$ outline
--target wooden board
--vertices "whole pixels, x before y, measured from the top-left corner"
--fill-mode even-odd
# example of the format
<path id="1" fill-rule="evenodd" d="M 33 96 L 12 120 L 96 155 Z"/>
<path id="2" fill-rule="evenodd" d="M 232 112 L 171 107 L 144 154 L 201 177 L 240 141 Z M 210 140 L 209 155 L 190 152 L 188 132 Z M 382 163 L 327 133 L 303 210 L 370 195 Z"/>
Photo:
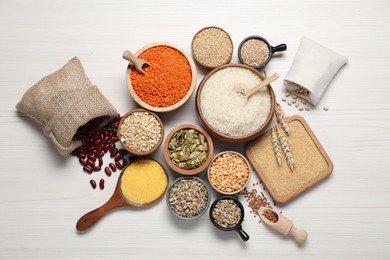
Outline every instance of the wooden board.
<path id="1" fill-rule="evenodd" d="M 271 130 L 258 138 L 248 143 L 245 152 L 250 162 L 275 201 L 279 203 L 286 203 L 328 176 L 330 175 L 333 169 L 333 164 L 326 152 L 304 119 L 299 116 L 291 116 L 288 121 L 291 132 L 287 137 L 296 165 L 294 171 L 291 171 L 283 154 L 282 157 L 282 166 L 278 165 L 273 149 L 271 138 Z"/>

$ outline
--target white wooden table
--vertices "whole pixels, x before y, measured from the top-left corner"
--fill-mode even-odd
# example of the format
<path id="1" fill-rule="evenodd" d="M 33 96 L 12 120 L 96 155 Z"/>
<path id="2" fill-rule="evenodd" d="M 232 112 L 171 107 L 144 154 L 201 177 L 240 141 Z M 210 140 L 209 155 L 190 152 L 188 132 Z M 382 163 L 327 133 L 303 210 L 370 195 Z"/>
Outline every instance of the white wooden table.
<path id="1" fill-rule="evenodd" d="M 363 1 L 263 1 L 111 1 L 45 1 L 0 0 L 0 83 L 1 91 L 0 114 L 0 259 L 193 259 L 197 258 L 210 259 L 390 259 L 390 168 L 389 159 L 390 137 L 390 2 L 386 0 Z M 176 218 L 169 212 L 163 199 L 153 207 L 143 210 L 118 210 L 104 217 L 95 227 L 84 233 L 78 233 L 74 227 L 79 217 L 107 201 L 114 190 L 117 175 L 107 178 L 105 190 L 93 190 L 89 183 L 90 176 L 83 173 L 77 159 L 60 157 L 39 127 L 16 111 L 15 106 L 25 91 L 42 77 L 56 70 L 72 57 L 79 56 L 89 77 L 122 114 L 136 107 L 127 90 L 124 77 L 127 63 L 120 56 L 125 49 L 136 51 L 146 44 L 157 41 L 168 41 L 181 46 L 189 52 L 192 37 L 199 29 L 213 24 L 224 29 L 231 35 L 235 48 L 232 63 L 237 63 L 237 47 L 242 39 L 253 34 L 265 36 L 273 46 L 285 42 L 289 49 L 279 57 L 272 60 L 265 70 L 278 73 L 283 79 L 291 65 L 302 34 L 348 57 L 349 62 L 332 81 L 323 98 L 315 109 L 302 112 L 283 103 L 283 107 L 289 115 L 298 114 L 305 118 L 333 161 L 335 167 L 331 177 L 280 209 L 299 226 L 308 229 L 309 237 L 304 246 L 299 246 L 291 239 L 286 239 L 267 228 L 248 212 L 243 226 L 252 238 L 244 244 L 235 233 L 224 233 L 214 228 L 206 215 L 195 221 L 183 221 Z M 174 126 L 185 123 L 199 123 L 196 116 L 193 96 L 183 108 L 175 112 L 161 115 L 168 133 Z M 244 146 L 223 143 L 215 139 L 216 152 L 228 149 L 243 151 Z M 279 100 L 284 92 L 282 79 L 272 84 Z M 165 165 L 160 148 L 153 156 Z M 198 83 L 207 72 L 198 69 Z M 170 181 L 179 176 L 170 171 Z M 258 181 L 258 177 L 253 174 L 252 182 Z M 328 106 L 330 111 L 324 111 L 323 106 Z"/>

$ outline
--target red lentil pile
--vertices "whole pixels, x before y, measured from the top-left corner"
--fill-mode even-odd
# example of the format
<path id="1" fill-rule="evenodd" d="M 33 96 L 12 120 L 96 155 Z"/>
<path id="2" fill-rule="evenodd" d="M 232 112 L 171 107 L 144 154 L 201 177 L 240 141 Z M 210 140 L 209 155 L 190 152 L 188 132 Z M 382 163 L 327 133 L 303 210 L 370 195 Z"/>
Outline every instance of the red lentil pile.
<path id="1" fill-rule="evenodd" d="M 147 61 L 151 65 L 144 69 L 147 74 L 142 74 L 135 70 L 132 70 L 130 74 L 131 83 L 137 96 L 146 103 L 154 107 L 167 107 L 175 104 L 181 100 L 187 93 L 191 85 L 192 79 L 192 72 L 189 63 L 184 55 L 176 49 L 166 46 L 157 46 L 148 49 L 141 53 L 138 57 Z"/>
<path id="2" fill-rule="evenodd" d="M 128 153 L 126 150 L 117 148 L 115 143 L 119 141 L 117 134 L 118 125 L 121 117 L 118 113 L 115 118 L 108 122 L 105 122 L 104 118 L 99 118 L 92 120 L 83 126 L 79 128 L 74 138 L 78 140 L 82 140 L 83 145 L 74 150 L 71 155 L 78 157 L 79 161 L 83 168 L 83 171 L 90 175 L 94 172 L 99 172 L 103 166 L 103 158 L 104 154 L 109 153 L 113 161 L 104 168 L 104 172 L 108 177 L 117 170 L 122 170 L 128 163 L 127 159 L 125 158 Z M 104 189 L 105 180 L 101 177 L 99 184 L 100 189 Z M 93 189 L 95 189 L 97 185 L 95 180 L 91 179 L 90 183 Z"/>

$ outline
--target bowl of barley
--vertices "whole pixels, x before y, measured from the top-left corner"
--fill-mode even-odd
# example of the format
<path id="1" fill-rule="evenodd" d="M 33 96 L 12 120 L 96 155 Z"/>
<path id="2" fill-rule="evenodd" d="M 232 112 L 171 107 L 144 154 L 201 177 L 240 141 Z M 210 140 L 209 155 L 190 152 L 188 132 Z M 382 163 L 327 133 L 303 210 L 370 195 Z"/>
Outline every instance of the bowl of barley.
<path id="1" fill-rule="evenodd" d="M 241 154 L 237 152 L 233 151 L 225 151 L 216 155 L 213 159 L 208 169 L 207 173 L 209 182 L 214 189 L 221 194 L 230 195 L 236 194 L 242 191 L 246 187 L 249 182 L 250 176 L 250 168 L 249 163 L 245 157 Z"/>

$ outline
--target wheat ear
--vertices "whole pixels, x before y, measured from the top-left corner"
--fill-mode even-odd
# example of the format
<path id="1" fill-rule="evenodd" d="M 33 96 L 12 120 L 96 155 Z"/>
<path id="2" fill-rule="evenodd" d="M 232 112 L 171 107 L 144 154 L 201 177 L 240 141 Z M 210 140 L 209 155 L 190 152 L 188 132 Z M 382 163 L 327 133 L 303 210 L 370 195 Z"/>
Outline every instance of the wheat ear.
<path id="1" fill-rule="evenodd" d="M 276 125 L 276 130 L 278 134 L 280 143 L 282 147 L 283 153 L 285 154 L 287 161 L 288 164 L 291 170 L 292 171 L 293 171 L 295 167 L 295 163 L 293 155 L 291 151 L 289 143 L 287 139 L 282 132 L 277 124 Z"/>
<path id="2" fill-rule="evenodd" d="M 282 126 L 284 130 L 288 135 L 290 134 L 290 130 L 288 124 L 286 120 L 286 117 L 284 112 L 280 104 L 275 100 L 275 112 L 277 120 L 278 123 Z"/>
<path id="3" fill-rule="evenodd" d="M 279 166 L 281 166 L 281 157 L 280 144 L 276 133 L 274 129 L 275 128 L 272 128 L 271 133 L 271 140 L 273 145 L 273 149 Z"/>

